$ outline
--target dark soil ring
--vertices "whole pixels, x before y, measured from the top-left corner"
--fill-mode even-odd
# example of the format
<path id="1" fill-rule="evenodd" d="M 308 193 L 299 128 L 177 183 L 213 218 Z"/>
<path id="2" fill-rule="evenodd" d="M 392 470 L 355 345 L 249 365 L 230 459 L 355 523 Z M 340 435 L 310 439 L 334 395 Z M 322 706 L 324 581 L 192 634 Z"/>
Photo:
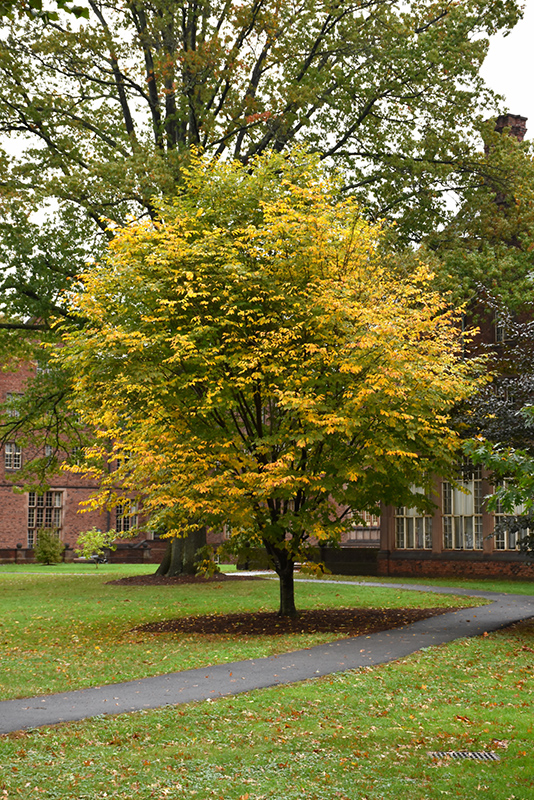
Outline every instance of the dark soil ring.
<path id="1" fill-rule="evenodd" d="M 373 633 L 407 625 L 414 622 L 451 611 L 451 608 L 438 608 L 414 609 L 397 608 L 391 609 L 370 609 L 366 608 L 344 609 L 306 610 L 300 612 L 298 618 L 284 618 L 273 612 L 220 614 L 181 618 L 151 623 L 135 628 L 136 631 L 155 634 L 164 633 L 234 634 L 256 636 L 267 635 L 271 636 L 289 633 L 344 633 L 350 636 Z"/>
<path id="2" fill-rule="evenodd" d="M 178 586 L 186 584 L 200 584 L 235 581 L 253 581 L 264 580 L 263 577 L 253 575 L 249 576 L 235 575 L 223 573 L 219 573 L 207 578 L 193 575 L 180 575 L 172 577 L 161 576 L 151 572 L 150 574 L 129 576 L 119 579 L 106 582 L 112 585 L 121 585 L 126 586 L 130 585 L 139 586 Z"/>

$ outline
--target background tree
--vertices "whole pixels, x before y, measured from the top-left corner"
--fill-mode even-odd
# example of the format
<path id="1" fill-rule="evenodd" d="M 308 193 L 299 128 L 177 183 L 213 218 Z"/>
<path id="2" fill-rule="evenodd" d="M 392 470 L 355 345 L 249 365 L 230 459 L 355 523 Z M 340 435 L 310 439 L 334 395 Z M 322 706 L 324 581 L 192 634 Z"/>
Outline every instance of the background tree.
<path id="1" fill-rule="evenodd" d="M 131 532 L 122 532 L 118 534 L 116 530 L 102 531 L 94 527 L 81 533 L 77 539 L 75 551 L 78 555 L 83 557 L 88 560 L 94 560 L 95 566 L 98 569 L 98 563 L 105 555 L 106 551 L 115 551 L 117 548 L 116 540 L 127 538 L 131 538 Z"/>
<path id="2" fill-rule="evenodd" d="M 34 311 L 40 300 L 46 312 L 67 278 L 84 270 L 88 238 L 86 219 L 105 238 L 109 220 L 122 224 L 129 215 L 155 217 L 154 197 L 171 196 L 181 183 L 181 169 L 194 145 L 210 156 L 236 157 L 243 162 L 267 150 L 281 151 L 301 140 L 346 172 L 346 191 L 353 193 L 373 218 L 397 218 L 400 240 L 417 239 L 448 216 L 447 194 L 452 186 L 460 195 L 477 181 L 482 164 L 473 156 L 478 112 L 486 114 L 493 101 L 478 72 L 488 47 L 487 35 L 513 27 L 520 14 L 516 0 L 414 0 L 302 1 L 296 5 L 260 0 L 239 3 L 179 0 L 83 0 L 85 18 L 75 19 L 70 3 L 59 0 L 56 19 L 40 22 L 17 14 L 3 20 L 0 62 L 0 133 L 10 138 L 0 163 L 4 218 L 16 226 L 22 252 L 34 249 L 34 231 L 27 221 L 36 209 L 45 209 L 61 233 L 68 224 L 72 259 L 48 258 L 39 271 L 12 271 L 6 261 L 6 279 L 1 289 L 6 327 L 30 320 L 40 329 L 47 327 L 48 314 Z M 41 0 L 26 0 L 27 8 L 40 9 Z"/>
<path id="3" fill-rule="evenodd" d="M 504 515 L 495 526 L 494 536 L 500 532 L 514 535 L 520 551 L 530 558 L 534 558 L 534 459 L 531 447 L 530 451 L 493 443 L 482 437 L 465 442 L 464 451 L 475 464 L 482 464 L 492 473 L 496 488 L 488 500 L 488 510 Z M 526 424 L 532 426 L 532 405 L 522 411 Z"/>
<path id="4" fill-rule="evenodd" d="M 470 346 L 469 352 L 485 353 L 490 380 L 455 410 L 455 424 L 466 442 L 465 451 L 474 461 L 485 465 L 495 486 L 494 492 L 488 499 L 488 509 L 499 513 L 494 533 L 514 537 L 523 553 L 531 553 L 534 549 L 532 506 L 532 460 L 534 441 L 531 410 L 534 404 L 534 324 L 532 320 L 533 303 L 534 231 L 534 162 L 531 144 L 518 140 L 516 130 L 501 127 L 505 119 L 501 119 L 495 131 L 489 122 L 485 133 L 486 149 L 480 157 L 492 162 L 495 173 L 466 194 L 465 202 L 454 221 L 447 227 L 429 237 L 428 243 L 436 257 L 438 287 L 449 289 L 457 301 L 466 300 L 469 316 L 481 325 L 481 333 Z"/>
<path id="5" fill-rule="evenodd" d="M 197 159 L 184 173 L 184 190 L 159 210 L 161 222 L 130 225 L 117 233 L 106 262 L 85 274 L 83 288 L 74 297 L 72 311 L 87 320 L 83 328 L 66 329 L 62 346 L 54 354 L 71 377 L 75 408 L 104 441 L 115 441 L 113 452 L 95 446 L 93 474 L 102 479 L 96 505 L 120 501 L 119 482 L 126 497 L 134 490 L 141 493 L 145 511 L 165 520 L 168 535 L 182 535 L 197 526 L 231 523 L 233 536 L 264 545 L 280 578 L 280 614 L 295 615 L 293 575 L 294 561 L 306 559 L 312 536 L 321 542 L 337 540 L 352 511 L 375 509 L 380 501 L 411 506 L 422 501 L 410 486 L 427 486 L 431 470 L 447 473 L 458 441 L 448 424 L 448 412 L 471 388 L 473 365 L 462 360 L 458 332 L 444 303 L 428 289 L 429 273 L 421 262 L 407 280 L 396 278 L 378 251 L 379 229 L 362 221 L 352 200 L 338 201 L 335 187 L 309 157 L 297 152 L 291 159 L 275 156 L 244 165 L 235 162 L 206 165 Z M 105 467 L 123 452 L 129 453 L 113 475 Z"/>
<path id="6" fill-rule="evenodd" d="M 492 443 L 499 443 L 504 446 L 530 450 L 534 447 L 534 434 L 529 416 L 522 413 L 522 409 L 534 405 L 534 323 L 530 321 L 520 321 L 496 299 L 486 296 L 482 310 L 493 320 L 498 319 L 502 337 L 502 341 L 478 341 L 476 350 L 485 355 L 488 373 L 491 379 L 464 403 L 457 408 L 455 414 L 456 424 L 464 439 L 483 437 Z M 490 328 L 490 336 L 494 331 Z"/>
<path id="7" fill-rule="evenodd" d="M 67 316 L 63 292 L 99 257 L 116 224 L 121 225 L 132 215 L 137 219 L 157 217 L 155 198 L 169 197 L 179 189 L 192 145 L 201 148 L 207 157 L 235 157 L 243 163 L 266 151 L 283 152 L 299 141 L 305 141 L 329 164 L 335 163 L 346 172 L 345 191 L 357 197 L 369 218 L 396 218 L 397 245 L 418 239 L 450 215 L 449 192 L 452 187 L 461 197 L 494 167 L 477 156 L 478 112 L 487 115 L 494 102 L 478 73 L 487 49 L 487 35 L 512 27 L 520 16 L 517 0 L 466 0 L 455 4 L 445 0 L 373 0 L 290 4 L 253 0 L 241 4 L 166 0 L 85 0 L 78 5 L 51 1 L 40 18 L 41 0 L 28 0 L 21 7 L 34 16 L 13 13 L 12 0 L 5 0 L 0 61 L 0 205 L 3 222 L 0 238 L 0 348 L 4 361 L 16 367 L 20 359 L 42 361 L 39 342 L 51 338 L 50 318 Z M 27 404 L 14 429 L 12 418 L 4 416 L 0 431 L 5 442 L 25 433 L 36 445 L 51 444 L 58 457 L 84 438 L 72 416 L 60 420 L 65 384 L 61 374 L 45 382 L 54 388 L 49 397 L 43 382 L 27 393 Z M 35 465 L 42 484 L 44 462 Z"/>
<path id="8" fill-rule="evenodd" d="M 467 303 L 467 313 L 484 325 L 493 324 L 497 316 L 510 323 L 532 313 L 534 305 L 534 163 L 532 142 L 518 140 L 509 127 L 501 131 L 501 125 L 507 117 L 501 117 L 498 131 L 492 119 L 483 126 L 485 149 L 477 154 L 479 178 L 466 190 L 453 218 L 448 224 L 432 232 L 424 241 L 424 245 L 435 258 L 436 285 L 439 290 L 449 292 L 456 303 Z"/>
<path id="9" fill-rule="evenodd" d="M 52 4 L 43 4 L 43 0 L 0 0 L 0 18 L 8 16 L 19 15 L 24 14 L 29 17 L 42 19 L 47 21 L 52 19 L 57 20 L 59 15 L 55 9 L 60 9 L 79 17 L 88 17 L 88 9 L 71 3 L 66 0 L 52 0 Z"/>

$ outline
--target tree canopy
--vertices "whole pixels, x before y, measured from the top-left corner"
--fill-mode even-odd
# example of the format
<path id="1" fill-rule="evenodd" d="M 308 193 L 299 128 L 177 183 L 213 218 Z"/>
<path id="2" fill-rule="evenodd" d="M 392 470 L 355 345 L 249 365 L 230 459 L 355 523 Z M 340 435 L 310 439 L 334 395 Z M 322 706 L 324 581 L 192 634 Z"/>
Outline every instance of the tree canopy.
<path id="1" fill-rule="evenodd" d="M 52 0 L 51 6 L 47 8 L 45 3 L 43 7 L 43 0 L 0 0 L 0 18 L 7 16 L 24 14 L 31 18 L 39 18 L 47 21 L 58 19 L 57 9 L 70 13 L 77 17 L 88 17 L 89 15 L 87 8 L 70 3 L 69 0 Z"/>
<path id="2" fill-rule="evenodd" d="M 400 240 L 418 239 L 451 212 L 446 194 L 452 189 L 460 194 L 479 180 L 481 162 L 474 155 L 479 117 L 496 107 L 478 72 L 488 47 L 488 35 L 511 28 L 520 16 L 517 0 L 408 0 L 402 4 L 394 0 L 305 0 L 293 5 L 267 0 L 248 0 L 241 4 L 204 0 L 84 0 L 80 7 L 62 0 L 52 3 L 58 18 L 32 19 L 14 13 L 3 19 L 0 61 L 0 134 L 11 140 L 0 160 L 2 215 L 16 228 L 22 251 L 42 255 L 37 272 L 31 258 L 26 271 L 13 270 L 9 247 L 1 255 L 6 277 L 1 289 L 5 327 L 31 319 L 41 329 L 47 326 L 49 308 L 70 272 L 81 272 L 94 247 L 85 219 L 104 237 L 110 220 L 122 225 L 131 213 L 138 218 L 157 215 L 154 198 L 172 195 L 180 184 L 191 146 L 199 147 L 210 157 L 236 158 L 244 162 L 270 149 L 279 152 L 302 140 L 346 173 L 345 190 L 355 195 L 371 218 L 397 218 Z M 35 243 L 31 212 L 45 209 L 80 252 L 66 265 L 44 238 Z M 26 7 L 39 10 L 42 0 L 27 0 Z M 34 314 L 39 300 L 45 313 Z M 86 12 L 86 19 L 68 11 Z"/>
<path id="3" fill-rule="evenodd" d="M 464 451 L 475 464 L 483 464 L 491 473 L 495 488 L 493 494 L 488 497 L 487 506 L 489 511 L 500 513 L 500 518 L 495 527 L 494 535 L 500 533 L 512 534 L 517 547 L 530 559 L 534 559 L 534 459 L 532 453 L 532 447 L 528 450 L 516 448 L 499 443 L 493 443 L 482 437 L 465 442 Z M 525 419 L 526 424 L 532 428 L 533 409 L 531 405 L 522 409 L 522 415 Z"/>
<path id="4" fill-rule="evenodd" d="M 533 270 L 534 266 L 534 150 L 531 142 L 517 140 L 508 129 L 501 131 L 494 130 L 494 121 L 489 121 L 483 128 L 485 150 L 478 153 L 479 178 L 465 191 L 462 202 L 449 224 L 435 229 L 425 240 L 425 245 L 436 257 L 436 272 L 439 290 L 450 292 L 457 303 L 467 302 L 471 314 L 477 305 L 479 314 L 485 308 L 493 320 L 498 312 L 503 318 L 513 314 L 532 313 L 534 298 Z"/>
<path id="5" fill-rule="evenodd" d="M 54 353 L 71 380 L 74 409 L 101 439 L 85 469 L 102 480 L 96 503 L 118 502 L 121 483 L 125 498 L 140 492 L 145 510 L 164 519 L 169 535 L 185 533 L 193 526 L 230 524 L 234 541 L 262 542 L 281 580 L 281 614 L 294 614 L 293 564 L 307 557 L 310 540 L 336 541 L 354 512 L 376 508 L 379 502 L 413 505 L 422 501 L 411 486 L 428 486 L 431 471 L 448 472 L 458 441 L 447 420 L 450 408 L 473 388 L 473 364 L 462 360 L 460 335 L 449 306 L 429 289 L 430 274 L 416 258 L 404 280 L 380 250 L 380 229 L 364 221 L 352 199 L 339 200 L 338 188 L 308 155 L 297 151 L 290 159 L 277 154 L 243 165 L 234 161 L 207 164 L 198 158 L 183 174 L 183 191 L 159 206 L 158 222 L 135 223 L 118 230 L 102 263 L 85 273 L 82 287 L 72 295 L 72 312 L 87 320 L 82 328 L 65 328 L 62 347 Z"/>

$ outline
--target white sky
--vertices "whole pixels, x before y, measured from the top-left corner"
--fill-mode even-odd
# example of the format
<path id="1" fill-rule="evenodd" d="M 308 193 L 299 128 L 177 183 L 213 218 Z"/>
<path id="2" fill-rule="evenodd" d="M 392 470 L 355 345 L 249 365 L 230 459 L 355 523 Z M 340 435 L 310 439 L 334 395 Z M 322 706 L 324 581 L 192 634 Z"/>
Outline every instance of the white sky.
<path id="1" fill-rule="evenodd" d="M 482 69 L 482 74 L 490 88 L 504 96 L 505 104 L 501 111 L 528 117 L 526 139 L 534 139 L 534 0 L 524 0 L 524 16 L 508 36 L 496 36 L 492 39 L 488 55 Z"/>

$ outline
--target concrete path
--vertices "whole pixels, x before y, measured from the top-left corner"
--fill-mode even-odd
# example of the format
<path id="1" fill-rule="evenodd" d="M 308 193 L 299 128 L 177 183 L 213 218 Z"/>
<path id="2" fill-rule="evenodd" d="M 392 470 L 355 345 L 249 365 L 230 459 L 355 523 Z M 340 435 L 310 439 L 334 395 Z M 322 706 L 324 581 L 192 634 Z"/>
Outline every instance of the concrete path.
<path id="1" fill-rule="evenodd" d="M 376 586 L 485 598 L 491 601 L 491 605 L 454 611 L 385 632 L 339 640 L 307 649 L 276 656 L 230 663 L 110 685 L 50 695 L 0 702 L 0 734 L 62 722 L 73 721 L 104 714 L 117 714 L 197 701 L 208 700 L 261 688 L 290 683 L 339 672 L 388 662 L 402 658 L 420 649 L 449 642 L 459 638 L 479 635 L 534 616 L 534 597 L 441 587 L 393 583 L 337 581 L 331 585 Z"/>

